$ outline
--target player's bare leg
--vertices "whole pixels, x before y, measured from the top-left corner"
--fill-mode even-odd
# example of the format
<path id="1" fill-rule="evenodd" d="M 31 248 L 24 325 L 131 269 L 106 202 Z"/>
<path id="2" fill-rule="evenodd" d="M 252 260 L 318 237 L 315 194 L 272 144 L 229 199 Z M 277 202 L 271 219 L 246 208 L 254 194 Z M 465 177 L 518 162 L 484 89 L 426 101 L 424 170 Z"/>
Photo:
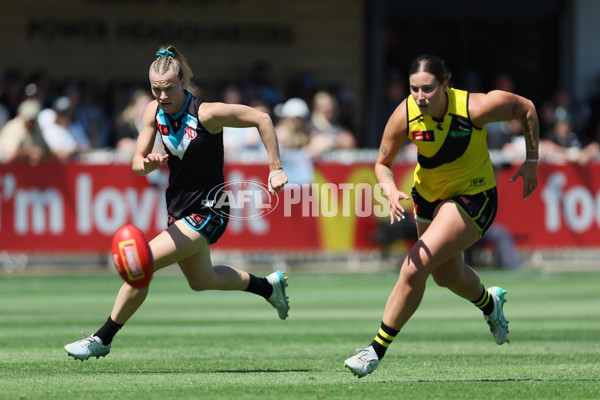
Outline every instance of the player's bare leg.
<path id="1" fill-rule="evenodd" d="M 358 349 L 358 354 L 346 360 L 345 365 L 350 371 L 359 377 L 365 376 L 376 369 L 384 353 L 378 354 L 373 343 L 385 344 L 384 351 L 401 329 L 415 312 L 422 301 L 427 279 L 438 270 L 448 268 L 448 272 L 438 273 L 439 281 L 452 286 L 452 290 L 467 297 L 474 293 L 470 300 L 474 299 L 481 292 L 481 284 L 477 275 L 463 269 L 457 270 L 457 262 L 463 250 L 479 239 L 480 232 L 471 220 L 453 202 L 444 202 L 439 206 L 432 224 L 418 223 L 419 239 L 409 252 L 402 265 L 398 280 L 387 301 L 382 320 L 382 325 L 372 344 L 364 349 Z M 447 277 L 458 271 L 460 277 L 451 281 Z"/>
<path id="2" fill-rule="evenodd" d="M 471 300 L 477 297 L 481 291 L 481 283 L 477 274 L 467 272 L 456 262 L 462 259 L 462 251 L 476 241 L 480 236 L 480 232 L 471 220 L 453 202 L 444 202 L 440 206 L 434 219 L 430 225 L 419 223 L 419 228 L 423 230 L 418 241 L 410 250 L 402 265 L 399 278 L 387 302 L 382 321 L 389 326 L 399 330 L 404 326 L 419 306 L 423 296 L 427 279 L 431 273 L 441 281 L 455 272 L 460 276 L 451 285 L 453 291 L 461 296 Z"/>
<path id="3" fill-rule="evenodd" d="M 258 278 L 244 271 L 230 266 L 222 265 L 213 266 L 210 256 L 210 250 L 208 242 L 200 240 L 197 244 L 200 250 L 189 257 L 179 261 L 179 266 L 186 277 L 191 288 L 198 291 L 205 290 L 242 290 L 249 291 L 262 296 L 278 311 L 279 318 L 283 320 L 287 318 L 289 311 L 289 302 L 286 295 L 287 277 L 284 272 L 276 271 L 265 278 Z M 184 226 L 181 230 L 191 237 L 198 233 Z"/>

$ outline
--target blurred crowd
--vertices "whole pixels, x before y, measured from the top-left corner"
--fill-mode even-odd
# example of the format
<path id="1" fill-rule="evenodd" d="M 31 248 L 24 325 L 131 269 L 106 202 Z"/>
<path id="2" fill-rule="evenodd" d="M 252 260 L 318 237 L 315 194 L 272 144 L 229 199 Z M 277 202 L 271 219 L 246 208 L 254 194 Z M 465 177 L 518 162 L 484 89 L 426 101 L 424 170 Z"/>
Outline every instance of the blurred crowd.
<path id="1" fill-rule="evenodd" d="M 35 164 L 45 157 L 63 160 L 98 150 L 106 150 L 122 154 L 132 154 L 143 111 L 152 98 L 146 81 L 138 84 L 118 82 L 103 84 L 87 81 L 59 82 L 40 72 L 26 77 L 16 70 L 9 70 L 0 75 L 0 163 L 23 159 Z M 308 73 L 293 78 L 286 89 L 274 85 L 268 63 L 256 63 L 244 81 L 209 86 L 196 82 L 193 94 L 210 101 L 245 104 L 271 114 L 275 123 L 284 162 L 290 170 L 290 182 L 302 183 L 313 181 L 311 161 L 331 149 L 350 149 L 358 147 L 357 132 L 353 117 L 356 110 L 355 94 L 342 87 L 324 87 L 314 74 Z M 585 164 L 600 154 L 600 79 L 594 95 L 582 102 L 575 102 L 567 90 L 559 87 L 546 99 L 536 104 L 540 120 L 540 157 L 547 162 L 574 162 Z M 524 158 L 523 138 L 519 120 L 488 125 L 489 147 L 515 159 Z M 381 117 L 384 122 L 408 93 L 406 79 L 391 68 L 387 75 Z M 498 74 L 490 87 L 482 87 L 480 77 L 474 72 L 468 71 L 459 78 L 454 86 L 472 91 L 505 90 L 520 93 L 513 80 L 508 74 Z M 259 134 L 252 129 L 227 129 L 224 136 L 225 151 L 232 152 L 261 148 Z M 415 150 L 406 145 L 406 153 Z"/>
<path id="2" fill-rule="evenodd" d="M 16 70 L 9 70 L 0 75 L 0 162 L 6 163 L 15 160 L 27 160 L 34 164 L 45 158 L 64 160 L 99 150 L 129 155 L 134 151 L 143 111 L 152 98 L 147 81 L 136 84 L 117 82 L 102 84 L 88 80 L 61 82 L 39 72 L 26 77 Z M 270 114 L 276 124 L 282 151 L 289 150 L 310 160 L 331 149 L 357 147 L 353 124 L 354 95 L 345 88 L 321 86 L 315 75 L 309 73 L 293 78 L 286 90 L 273 84 L 269 64 L 260 62 L 253 66 L 245 81 L 206 85 L 194 81 L 193 94 L 206 100 L 250 105 Z M 225 149 L 230 152 L 261 148 L 258 132 L 250 129 L 227 129 L 224 138 Z"/>
<path id="3" fill-rule="evenodd" d="M 559 163 L 573 162 L 584 165 L 599 155 L 600 151 L 600 75 L 593 95 L 584 101 L 575 101 L 569 91 L 562 87 L 555 88 L 547 97 L 536 103 L 540 126 L 540 160 L 544 162 Z M 500 150 L 508 159 L 521 160 L 525 158 L 525 146 L 519 119 L 487 125 L 489 149 Z M 501 73 L 495 76 L 490 90 L 496 89 L 519 93 L 514 81 L 508 74 Z M 475 86 L 477 81 L 475 77 Z"/>
<path id="4" fill-rule="evenodd" d="M 22 159 L 36 165 L 43 159 L 65 160 L 96 152 L 103 152 L 130 157 L 134 151 L 144 109 L 152 99 L 148 83 L 114 82 L 103 84 L 87 81 L 56 81 L 41 73 L 26 77 L 14 69 L 0 75 L 0 164 Z M 193 94 L 208 101 L 220 101 L 233 104 L 245 104 L 270 114 L 274 122 L 280 146 L 282 162 L 291 183 L 302 184 L 315 182 L 314 160 L 333 149 L 353 149 L 359 147 L 357 129 L 354 125 L 356 109 L 355 95 L 345 88 L 322 86 L 315 75 L 308 73 L 291 79 L 287 89 L 273 85 L 268 64 L 258 63 L 244 81 L 210 85 L 194 82 Z M 564 163 L 573 162 L 584 165 L 600 154 L 600 79 L 594 95 L 582 102 L 576 102 L 565 88 L 557 88 L 542 101 L 536 101 L 540 124 L 540 157 L 542 162 Z M 520 120 L 488 124 L 488 142 L 490 150 L 498 152 L 506 159 L 519 162 L 526 157 Z M 507 268 L 518 268 L 520 262 L 512 234 L 501 225 L 495 224 L 466 257 L 476 261 L 476 250 L 492 243 L 498 258 L 495 264 Z M 255 128 L 224 128 L 224 145 L 226 152 L 230 154 L 266 154 Z M 383 124 L 408 94 L 407 78 L 391 67 L 386 75 L 380 118 Z M 450 85 L 474 92 L 484 92 L 495 89 L 519 93 L 513 78 L 507 74 L 497 74 L 490 85 L 483 86 L 479 74 L 467 71 Z M 382 246 L 397 240 L 397 236 L 417 235 L 414 226 L 408 226 L 408 233 L 383 231 Z M 416 159 L 416 148 L 408 140 L 402 150 L 404 159 Z M 400 223 L 395 228 L 404 229 Z"/>

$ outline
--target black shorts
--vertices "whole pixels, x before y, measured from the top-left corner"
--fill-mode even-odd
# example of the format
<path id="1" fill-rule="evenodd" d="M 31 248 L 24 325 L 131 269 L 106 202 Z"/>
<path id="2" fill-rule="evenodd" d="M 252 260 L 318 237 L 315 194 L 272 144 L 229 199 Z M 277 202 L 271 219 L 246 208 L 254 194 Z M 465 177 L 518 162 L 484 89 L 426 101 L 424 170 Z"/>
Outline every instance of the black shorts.
<path id="1" fill-rule="evenodd" d="M 463 211 L 476 225 L 483 235 L 491 225 L 496 215 L 498 202 L 497 195 L 497 188 L 496 187 L 473 195 L 461 195 L 447 199 L 458 205 Z M 433 219 L 434 212 L 436 208 L 443 200 L 437 200 L 433 202 L 429 202 L 422 197 L 417 191 L 414 186 L 411 194 L 413 199 L 415 216 L 418 221 L 430 223 Z"/>
<path id="2" fill-rule="evenodd" d="M 203 207 L 198 213 L 192 213 L 182 218 L 187 225 L 199 232 L 212 244 L 216 243 L 220 237 L 224 234 L 229 218 L 229 209 L 228 207 L 218 210 L 207 207 Z M 168 223 L 170 225 L 179 219 L 169 214 Z"/>

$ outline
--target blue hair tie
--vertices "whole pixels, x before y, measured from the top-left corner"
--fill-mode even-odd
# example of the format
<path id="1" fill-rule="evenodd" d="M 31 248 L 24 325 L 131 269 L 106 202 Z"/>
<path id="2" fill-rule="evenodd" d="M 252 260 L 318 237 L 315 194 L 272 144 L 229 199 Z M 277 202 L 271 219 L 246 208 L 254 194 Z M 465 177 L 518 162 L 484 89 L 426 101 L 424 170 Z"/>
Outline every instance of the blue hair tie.
<path id="1" fill-rule="evenodd" d="M 169 56 L 174 57 L 174 53 L 168 50 L 161 50 L 156 53 L 156 57 L 165 57 Z"/>

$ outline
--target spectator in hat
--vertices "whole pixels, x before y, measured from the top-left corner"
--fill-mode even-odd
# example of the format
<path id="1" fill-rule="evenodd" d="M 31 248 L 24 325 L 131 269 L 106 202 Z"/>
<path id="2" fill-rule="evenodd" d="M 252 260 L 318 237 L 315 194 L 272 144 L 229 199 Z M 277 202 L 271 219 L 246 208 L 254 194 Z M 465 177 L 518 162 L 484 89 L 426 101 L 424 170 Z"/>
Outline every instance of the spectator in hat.
<path id="1" fill-rule="evenodd" d="M 288 99 L 285 103 L 277 105 L 274 110 L 275 115 L 278 119 L 275 128 L 281 148 L 281 158 L 282 162 L 286 167 L 286 171 L 289 182 L 299 184 L 313 183 L 314 179 L 314 168 L 310 151 L 309 152 L 310 138 L 310 129 L 308 125 L 308 119 L 310 115 L 310 110 L 306 102 L 300 98 L 296 97 Z"/>
<path id="2" fill-rule="evenodd" d="M 38 117 L 38 122 L 43 136 L 51 150 L 58 159 L 65 160 L 79 153 L 84 153 L 90 151 L 90 142 L 86 135 L 84 130 L 79 124 L 74 121 L 73 111 L 71 102 L 67 97 L 61 96 L 55 100 L 51 108 L 47 108 L 41 111 Z"/>
<path id="3" fill-rule="evenodd" d="M 301 148 L 309 144 L 310 140 L 310 130 L 308 126 L 308 118 L 310 115 L 310 110 L 306 102 L 299 98 L 291 98 L 282 104 L 278 104 L 275 108 L 275 114 L 278 119 L 276 127 L 278 138 L 282 147 L 291 149 L 296 148 Z"/>

